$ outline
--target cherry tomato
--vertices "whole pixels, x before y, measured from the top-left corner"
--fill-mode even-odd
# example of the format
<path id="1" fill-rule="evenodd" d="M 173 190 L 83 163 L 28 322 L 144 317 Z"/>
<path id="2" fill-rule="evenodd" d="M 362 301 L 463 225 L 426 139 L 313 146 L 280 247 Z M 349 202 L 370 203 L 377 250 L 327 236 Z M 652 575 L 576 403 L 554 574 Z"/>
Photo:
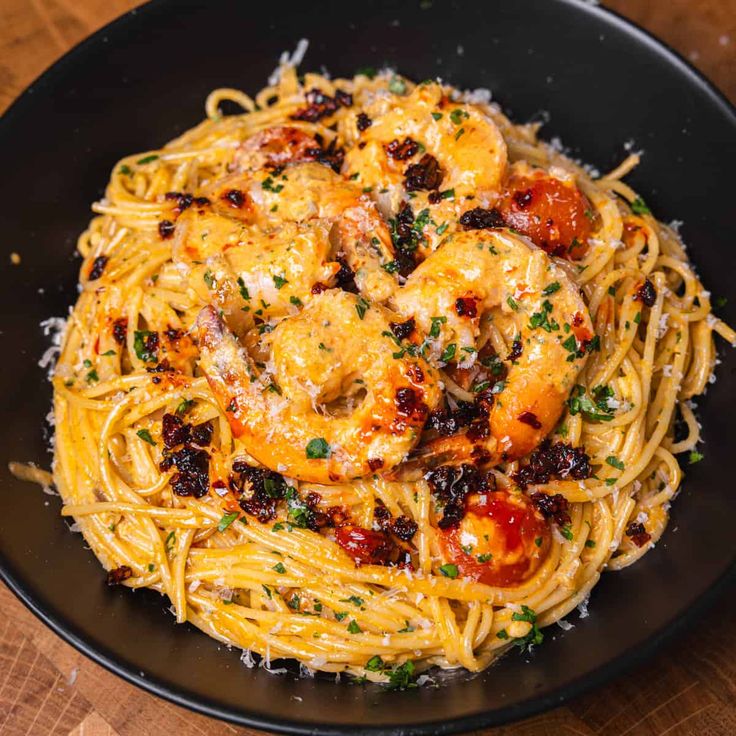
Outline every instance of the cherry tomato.
<path id="1" fill-rule="evenodd" d="M 440 531 L 440 540 L 444 553 L 458 568 L 461 576 L 493 586 L 512 586 L 521 584 L 535 573 L 546 556 L 550 545 L 550 531 L 547 522 L 531 503 L 526 496 L 505 491 L 496 491 L 487 493 L 471 494 L 466 499 L 465 505 L 466 515 L 456 527 Z"/>
<path id="2" fill-rule="evenodd" d="M 574 185 L 539 171 L 527 176 L 515 174 L 510 177 L 498 207 L 507 225 L 525 235 L 550 254 L 574 260 L 583 256 L 587 247 L 587 242 L 592 230 L 593 207 L 585 195 Z"/>

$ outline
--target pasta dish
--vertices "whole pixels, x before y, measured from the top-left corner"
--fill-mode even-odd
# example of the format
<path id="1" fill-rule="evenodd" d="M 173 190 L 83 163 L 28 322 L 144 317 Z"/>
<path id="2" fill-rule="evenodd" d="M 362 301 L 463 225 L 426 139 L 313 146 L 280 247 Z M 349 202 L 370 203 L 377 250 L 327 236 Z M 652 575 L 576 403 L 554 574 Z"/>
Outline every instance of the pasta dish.
<path id="1" fill-rule="evenodd" d="M 583 605 L 604 570 L 617 571 L 640 559 L 662 537 L 685 464 L 699 460 L 699 431 L 691 400 L 705 391 L 716 363 L 714 332 L 733 344 L 736 334 L 711 313 L 711 301 L 691 266 L 676 229 L 659 222 L 623 178 L 639 161 L 635 153 L 606 176 L 591 172 L 537 137 L 537 125 L 514 125 L 483 92 L 462 92 L 434 80 L 416 84 L 391 72 L 366 70 L 349 80 L 304 74 L 287 65 L 254 99 L 234 89 L 216 89 L 206 101 L 206 120 L 160 149 L 128 156 L 116 165 L 96 215 L 80 238 L 80 294 L 68 322 L 53 379 L 56 433 L 53 478 L 65 506 L 114 584 L 154 589 L 169 599 L 177 622 L 189 621 L 219 641 L 243 650 L 243 662 L 272 669 L 275 660 L 297 659 L 305 673 L 345 674 L 401 688 L 427 681 L 430 666 L 480 671 L 513 645 L 527 650 L 543 642 L 543 629 Z"/>

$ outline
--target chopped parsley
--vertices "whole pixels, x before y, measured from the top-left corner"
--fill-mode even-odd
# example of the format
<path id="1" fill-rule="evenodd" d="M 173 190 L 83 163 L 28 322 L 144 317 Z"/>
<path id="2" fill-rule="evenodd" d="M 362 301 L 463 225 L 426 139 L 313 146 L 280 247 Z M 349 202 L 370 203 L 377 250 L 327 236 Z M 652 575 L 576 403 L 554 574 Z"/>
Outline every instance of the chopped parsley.
<path id="1" fill-rule="evenodd" d="M 324 438 L 315 438 L 310 440 L 306 447 L 306 457 L 309 459 L 327 459 L 330 455 L 330 446 Z"/>
<path id="2" fill-rule="evenodd" d="M 134 332 L 134 350 L 138 358 L 145 362 L 156 362 L 157 358 L 157 333 L 143 330 Z"/>
<path id="3" fill-rule="evenodd" d="M 356 621 L 353 618 L 349 623 L 347 627 L 347 632 L 353 634 L 357 634 L 362 633 L 362 630 Z"/>
<path id="4" fill-rule="evenodd" d="M 218 531 L 222 532 L 226 530 L 239 516 L 239 511 L 229 513 L 225 513 L 220 520 L 217 527 Z"/>
<path id="5" fill-rule="evenodd" d="M 271 568 L 280 574 L 284 574 L 286 573 L 286 569 L 282 562 L 279 562 Z"/>
<path id="6" fill-rule="evenodd" d="M 439 567 L 441 574 L 452 579 L 457 578 L 459 573 L 457 565 L 449 563 L 446 563 Z"/>
<path id="7" fill-rule="evenodd" d="M 485 563 L 491 560 L 493 556 L 491 553 L 484 553 L 477 555 L 476 558 L 479 563 Z"/>
<path id="8" fill-rule="evenodd" d="M 274 179 L 270 176 L 262 181 L 262 186 L 263 190 L 272 192 L 278 194 L 283 190 L 284 186 L 283 184 L 274 184 Z"/>
<path id="9" fill-rule="evenodd" d="M 174 546 L 176 542 L 176 531 L 171 531 L 167 536 L 165 540 L 165 550 L 167 554 L 172 551 Z"/>
<path id="10" fill-rule="evenodd" d="M 360 319 L 363 320 L 366 313 L 370 306 L 368 302 L 362 297 L 359 297 L 357 302 L 355 306 L 356 311 Z"/>
<path id="11" fill-rule="evenodd" d="M 432 112 L 431 114 L 433 118 L 435 121 L 440 120 L 443 116 L 443 114 L 439 112 Z"/>
<path id="12" fill-rule="evenodd" d="M 291 296 L 290 297 L 290 303 L 295 306 L 299 308 L 303 307 L 303 303 L 302 302 L 297 296 L 293 295 Z"/>
<path id="13" fill-rule="evenodd" d="M 545 296 L 548 296 L 558 291 L 561 287 L 559 282 L 556 281 L 551 283 L 542 290 L 542 294 Z"/>
<path id="14" fill-rule="evenodd" d="M 133 171 L 128 165 L 124 164 L 119 168 L 119 173 L 123 175 L 131 176 L 133 173 Z"/>
<path id="15" fill-rule="evenodd" d="M 138 437 L 152 446 L 156 446 L 156 442 L 153 439 L 148 429 L 141 429 L 136 432 Z"/>
<path id="16" fill-rule="evenodd" d="M 689 453 L 689 464 L 694 464 L 704 459 L 704 455 L 697 451 L 695 449 Z"/>
<path id="17" fill-rule="evenodd" d="M 455 343 L 449 343 L 443 351 L 441 357 L 440 355 L 440 360 L 445 363 L 452 361 L 455 356 L 457 347 Z"/>
<path id="18" fill-rule="evenodd" d="M 195 401 L 187 399 L 183 399 L 177 407 L 175 411 L 177 415 L 181 416 L 185 414 L 190 410 Z"/>
<path id="19" fill-rule="evenodd" d="M 530 318 L 528 325 L 529 329 L 533 329 L 540 328 L 548 332 L 555 330 L 559 330 L 559 325 L 553 318 L 550 322 L 549 315 L 553 309 L 552 304 L 547 300 L 543 300 L 541 307 L 541 311 L 533 313 Z"/>
<path id="20" fill-rule="evenodd" d="M 469 118 L 469 114 L 465 111 L 459 108 L 457 108 L 450 113 L 450 118 L 452 122 L 456 125 L 461 124 L 463 120 Z"/>
<path id="21" fill-rule="evenodd" d="M 144 157 L 135 162 L 139 165 L 144 165 L 152 162 L 159 159 L 159 155 L 155 154 L 151 154 Z"/>
<path id="22" fill-rule="evenodd" d="M 250 301 L 251 298 L 248 290 L 242 278 L 243 277 L 238 277 L 237 281 L 241 297 L 246 301 Z"/>
<path id="23" fill-rule="evenodd" d="M 437 317 L 431 317 L 431 327 L 428 335 L 432 338 L 436 338 L 440 336 L 441 325 L 447 322 L 446 316 L 441 316 Z"/>
<path id="24" fill-rule="evenodd" d="M 585 386 L 578 384 L 573 388 L 567 402 L 570 415 L 574 415 L 581 413 L 587 420 L 605 422 L 610 421 L 614 418 L 613 413 L 613 409 L 609 408 L 607 403 L 608 395 L 603 396 L 594 403 L 585 393 Z"/>
<path id="25" fill-rule="evenodd" d="M 382 672 L 385 668 L 385 664 L 382 658 L 378 655 L 375 655 L 369 659 L 364 666 L 366 670 L 374 672 Z"/>
<path id="26" fill-rule="evenodd" d="M 630 205 L 632 212 L 639 215 L 644 214 L 651 214 L 651 211 L 642 198 L 638 197 Z"/>
<path id="27" fill-rule="evenodd" d="M 415 667 L 412 661 L 408 661 L 403 664 L 392 669 L 389 673 L 389 678 L 388 689 L 395 690 L 403 690 L 412 687 L 417 687 L 414 681 Z"/>
<path id="28" fill-rule="evenodd" d="M 395 94 L 400 95 L 404 95 L 407 91 L 407 86 L 404 80 L 397 76 L 393 76 L 390 81 L 388 87 L 389 91 Z"/>
<path id="29" fill-rule="evenodd" d="M 543 640 L 543 634 L 538 627 L 536 623 L 537 617 L 534 610 L 525 605 L 521 605 L 522 613 L 514 612 L 512 615 L 512 621 L 524 621 L 532 624 L 532 628 L 526 636 L 522 638 L 517 638 L 514 643 L 524 651 L 530 651 L 533 646 L 541 644 Z"/>
<path id="30" fill-rule="evenodd" d="M 507 299 L 507 303 L 510 308 L 514 311 L 519 311 L 519 306 L 515 299 L 511 296 L 510 295 Z"/>
<path id="31" fill-rule="evenodd" d="M 285 277 L 278 275 L 273 275 L 272 277 L 275 287 L 280 290 L 284 285 L 288 283 L 288 281 Z"/>
<path id="32" fill-rule="evenodd" d="M 606 463 L 615 468 L 622 471 L 625 469 L 625 464 L 615 456 L 611 455 L 606 458 Z"/>
<path id="33" fill-rule="evenodd" d="M 351 603 L 357 607 L 360 607 L 364 605 L 364 600 L 358 596 L 353 595 L 348 598 L 344 599 L 340 599 L 340 602 L 347 602 Z"/>

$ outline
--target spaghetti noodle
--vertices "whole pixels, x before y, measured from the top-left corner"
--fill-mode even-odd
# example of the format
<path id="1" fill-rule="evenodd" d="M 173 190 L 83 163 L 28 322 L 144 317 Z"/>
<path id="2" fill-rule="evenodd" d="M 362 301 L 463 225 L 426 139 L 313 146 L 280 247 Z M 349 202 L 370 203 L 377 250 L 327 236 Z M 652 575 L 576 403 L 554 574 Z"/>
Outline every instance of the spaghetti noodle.
<path id="1" fill-rule="evenodd" d="M 348 674 L 402 686 L 433 665 L 481 670 L 514 643 L 529 647 L 542 641 L 541 628 L 561 619 L 586 599 L 603 569 L 620 570 L 643 556 L 661 536 L 683 475 L 675 455 L 694 451 L 700 435 L 690 399 L 704 392 L 715 365 L 714 331 L 733 344 L 736 334 L 711 313 L 710 302 L 674 229 L 657 221 L 622 179 L 639 160 L 632 154 L 612 173 L 596 178 L 537 137 L 536 125 L 513 125 L 493 103 L 434 83 L 418 87 L 390 72 L 335 80 L 309 73 L 300 81 L 290 66 L 254 98 L 236 90 L 217 89 L 206 99 L 207 120 L 163 147 L 119 161 L 94 218 L 80 239 L 81 293 L 72 313 L 53 380 L 56 429 L 54 480 L 65 506 L 115 583 L 155 589 L 170 599 L 177 622 L 189 621 L 224 643 L 258 654 L 265 666 L 280 658 L 295 658 L 309 670 Z M 374 339 L 367 323 L 392 325 L 372 360 L 418 367 L 436 378 L 436 397 L 425 387 L 417 430 L 396 430 L 396 421 L 417 409 L 392 409 L 393 434 L 407 438 L 395 460 L 367 457 L 371 470 L 311 472 L 339 455 L 325 435 L 335 421 L 347 422 L 378 389 L 344 395 L 346 377 Z M 333 396 L 312 393 L 313 406 L 258 416 L 239 426 L 218 382 L 218 341 L 208 368 L 201 364 L 204 341 L 223 338 L 258 371 L 303 382 L 297 359 L 311 332 L 298 331 L 326 298 L 337 315 L 347 302 L 355 330 L 338 323 L 335 343 L 320 342 L 324 383 L 337 363 L 344 367 Z M 525 310 L 531 287 L 517 282 L 514 293 L 482 313 L 478 296 L 454 302 L 456 313 L 433 313 L 423 327 L 420 304 L 400 311 L 394 295 L 406 295 L 433 261 L 466 238 L 491 252 L 512 247 L 547 268 L 538 308 Z M 491 424 L 530 348 L 519 339 L 519 309 L 528 332 L 554 346 L 567 345 L 573 379 L 549 416 L 519 416 L 535 444 L 521 455 L 483 429 L 490 410 Z M 317 416 L 325 429 L 281 463 L 280 425 L 304 423 Z M 363 208 L 356 220 L 376 252 L 354 247 L 361 235 L 340 232 L 342 252 L 334 254 L 335 221 L 348 227 L 347 208 Z M 592 330 L 582 336 L 557 305 L 568 284 Z M 474 427 L 484 449 L 497 440 L 497 455 L 462 455 L 456 438 L 466 441 Z M 435 343 L 463 317 L 478 327 L 467 341 Z M 567 199 L 569 217 L 555 223 L 534 204 Z M 270 407 L 293 396 L 273 381 L 265 390 Z M 243 114 L 221 115 L 224 102 L 241 106 Z M 267 424 L 262 438 L 247 433 L 255 421 Z M 222 222 L 236 223 L 236 231 L 218 231 Z"/>

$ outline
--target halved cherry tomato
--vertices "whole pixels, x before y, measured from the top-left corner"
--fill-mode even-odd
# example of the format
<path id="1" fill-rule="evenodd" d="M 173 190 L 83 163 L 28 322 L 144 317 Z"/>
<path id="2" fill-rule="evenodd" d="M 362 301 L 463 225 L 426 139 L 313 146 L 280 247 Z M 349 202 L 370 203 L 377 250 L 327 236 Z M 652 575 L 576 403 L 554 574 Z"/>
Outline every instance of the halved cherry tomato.
<path id="1" fill-rule="evenodd" d="M 457 566 L 461 576 L 495 586 L 512 586 L 520 584 L 532 576 L 545 558 L 550 546 L 550 529 L 544 518 L 534 507 L 526 496 L 505 491 L 497 491 L 488 493 L 472 494 L 467 497 L 465 504 L 466 514 L 457 527 L 439 531 L 441 544 L 445 555 Z"/>
<path id="2" fill-rule="evenodd" d="M 592 230 L 593 207 L 585 195 L 573 183 L 569 183 L 540 171 L 536 171 L 529 175 L 514 174 L 509 178 L 503 196 L 497 205 L 507 226 L 522 233 L 550 254 L 574 260 L 583 256 L 587 248 L 587 242 Z"/>

